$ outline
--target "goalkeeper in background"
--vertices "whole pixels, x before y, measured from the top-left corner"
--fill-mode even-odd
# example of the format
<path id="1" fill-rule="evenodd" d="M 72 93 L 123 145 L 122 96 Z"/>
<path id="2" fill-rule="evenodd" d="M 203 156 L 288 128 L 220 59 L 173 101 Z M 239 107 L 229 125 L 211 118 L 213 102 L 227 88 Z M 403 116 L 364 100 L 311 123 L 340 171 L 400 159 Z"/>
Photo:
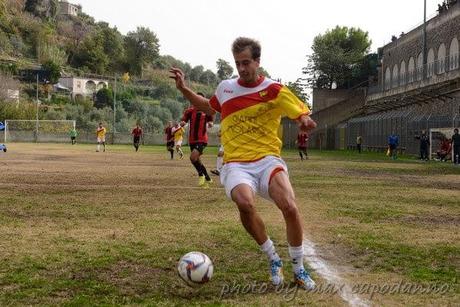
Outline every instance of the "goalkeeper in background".
<path id="1" fill-rule="evenodd" d="M 70 137 L 71 141 L 71 144 L 74 145 L 76 144 L 76 138 L 78 135 L 78 133 L 75 128 L 72 128 L 69 132 Z"/>

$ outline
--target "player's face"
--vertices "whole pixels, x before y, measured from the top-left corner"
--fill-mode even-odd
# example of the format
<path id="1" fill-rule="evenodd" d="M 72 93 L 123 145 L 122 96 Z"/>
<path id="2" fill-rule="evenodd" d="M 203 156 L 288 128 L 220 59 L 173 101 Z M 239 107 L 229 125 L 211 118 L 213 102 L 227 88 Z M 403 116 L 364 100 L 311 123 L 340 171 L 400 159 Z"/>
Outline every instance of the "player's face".
<path id="1" fill-rule="evenodd" d="M 241 52 L 233 54 L 236 66 L 240 79 L 246 83 L 252 83 L 257 81 L 258 77 L 258 70 L 260 63 L 260 59 L 253 59 L 252 56 L 251 51 L 248 47 Z"/>

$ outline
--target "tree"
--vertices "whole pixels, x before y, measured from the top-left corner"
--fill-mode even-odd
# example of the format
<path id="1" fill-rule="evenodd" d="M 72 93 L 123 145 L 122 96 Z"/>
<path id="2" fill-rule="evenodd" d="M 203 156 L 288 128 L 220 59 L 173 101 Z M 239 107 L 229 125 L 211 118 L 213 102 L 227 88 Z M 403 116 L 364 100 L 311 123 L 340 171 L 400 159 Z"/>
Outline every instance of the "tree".
<path id="1" fill-rule="evenodd" d="M 56 0 L 27 0 L 25 3 L 24 10 L 40 18 L 53 19 L 56 17 L 58 10 L 58 1 Z"/>
<path id="2" fill-rule="evenodd" d="M 294 82 L 288 82 L 286 85 L 299 99 L 308 104 L 309 96 L 307 92 L 306 93 L 307 85 L 301 81 L 303 81 L 303 80 L 299 78 Z"/>
<path id="3" fill-rule="evenodd" d="M 96 24 L 99 28 L 98 32 L 99 31 L 102 38 L 101 40 L 103 49 L 108 59 L 107 71 L 108 70 L 112 72 L 120 71 L 123 59 L 125 55 L 125 48 L 122 34 L 115 28 L 110 28 L 108 24 L 104 22 L 100 22 Z"/>
<path id="4" fill-rule="evenodd" d="M 94 106 L 99 109 L 101 109 L 105 107 L 113 108 L 113 91 L 107 88 L 101 88 L 96 94 L 96 98 Z"/>
<path id="5" fill-rule="evenodd" d="M 217 77 L 212 71 L 208 69 L 209 70 L 204 71 L 200 77 L 199 82 L 209 85 L 212 85 L 217 83 Z"/>
<path id="6" fill-rule="evenodd" d="M 109 59 L 107 55 L 104 50 L 104 43 L 105 39 L 102 33 L 98 31 L 95 31 L 85 38 L 83 42 L 78 49 L 74 55 L 71 64 L 75 67 L 80 67 L 85 68 L 91 72 L 94 72 L 99 74 L 103 74 L 105 73 L 109 63 Z"/>
<path id="7" fill-rule="evenodd" d="M 233 73 L 233 69 L 230 64 L 226 61 L 222 59 L 218 59 L 216 63 L 217 67 L 217 75 L 220 80 L 230 79 Z"/>
<path id="8" fill-rule="evenodd" d="M 58 83 L 59 79 L 61 76 L 61 66 L 56 63 L 52 61 L 48 61 L 42 65 L 43 68 L 46 72 L 48 76 L 50 83 L 54 84 Z"/>
<path id="9" fill-rule="evenodd" d="M 259 74 L 260 74 L 268 78 L 271 78 L 270 74 L 261 66 L 258 69 Z"/>
<path id="10" fill-rule="evenodd" d="M 201 75 L 203 74 L 204 68 L 202 65 L 199 65 L 192 68 L 190 74 L 190 80 L 195 82 L 199 82 Z"/>
<path id="11" fill-rule="evenodd" d="M 137 30 L 134 32 L 129 32 L 125 38 L 126 61 L 130 71 L 131 72 L 137 75 L 142 76 L 142 72 L 145 65 L 149 63 L 152 64 L 159 56 L 159 40 L 156 35 L 150 29 L 143 27 L 137 27 Z"/>
<path id="12" fill-rule="evenodd" d="M 358 29 L 338 26 L 332 30 L 326 32 L 325 34 L 316 36 L 312 45 L 313 54 L 308 57 L 308 65 L 303 69 L 303 73 L 309 75 L 307 81 L 311 87 L 324 88 L 333 88 L 334 84 L 338 88 L 345 88 L 350 87 L 350 83 L 352 83 L 353 73 L 352 73 L 363 59 L 369 50 L 372 41 L 368 37 L 368 33 Z"/>

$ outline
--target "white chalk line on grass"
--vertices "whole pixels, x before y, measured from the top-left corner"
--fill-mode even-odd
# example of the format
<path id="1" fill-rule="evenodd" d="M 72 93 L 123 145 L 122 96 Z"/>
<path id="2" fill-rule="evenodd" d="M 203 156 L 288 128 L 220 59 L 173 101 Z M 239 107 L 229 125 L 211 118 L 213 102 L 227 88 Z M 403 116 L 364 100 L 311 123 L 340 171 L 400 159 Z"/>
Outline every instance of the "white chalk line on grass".
<path id="1" fill-rule="evenodd" d="M 309 239 L 304 239 L 303 246 L 304 247 L 305 259 L 310 267 L 323 278 L 329 283 L 335 285 L 341 289 L 337 292 L 343 300 L 353 307 L 369 307 L 370 305 L 367 301 L 361 298 L 353 292 L 350 286 L 345 283 L 344 279 L 340 277 L 336 269 L 330 265 L 318 255 L 314 246 L 314 243 L 308 240 Z"/>

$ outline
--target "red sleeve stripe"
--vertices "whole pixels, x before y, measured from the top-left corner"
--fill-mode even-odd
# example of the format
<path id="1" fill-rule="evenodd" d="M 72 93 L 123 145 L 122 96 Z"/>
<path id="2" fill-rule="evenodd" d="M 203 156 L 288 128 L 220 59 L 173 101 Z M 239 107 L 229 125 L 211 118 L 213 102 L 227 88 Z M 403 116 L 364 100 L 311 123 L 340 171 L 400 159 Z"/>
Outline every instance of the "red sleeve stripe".
<path id="1" fill-rule="evenodd" d="M 215 111 L 220 112 L 221 112 L 221 106 L 217 99 L 218 98 L 214 95 L 210 100 L 209 102 L 211 106 Z"/>

